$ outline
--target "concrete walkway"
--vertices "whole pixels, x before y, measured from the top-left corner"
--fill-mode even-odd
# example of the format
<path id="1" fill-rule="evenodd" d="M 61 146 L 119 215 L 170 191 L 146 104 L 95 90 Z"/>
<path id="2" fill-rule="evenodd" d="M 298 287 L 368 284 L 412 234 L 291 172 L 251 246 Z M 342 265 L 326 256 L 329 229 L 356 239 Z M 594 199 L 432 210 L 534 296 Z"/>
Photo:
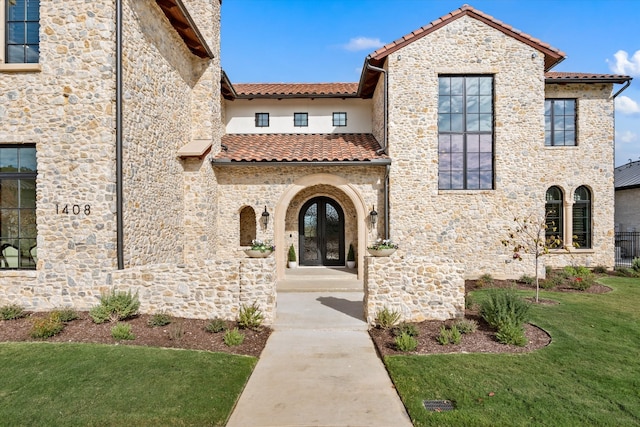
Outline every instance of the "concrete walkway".
<path id="1" fill-rule="evenodd" d="M 346 426 L 389 427 L 408 427 L 412 425 L 367 332 L 367 326 L 363 318 L 363 291 L 334 291 L 327 283 L 320 285 L 323 291 L 278 292 L 277 315 L 273 332 L 250 379 L 228 423 L 228 427 Z M 290 289 L 304 290 L 304 274 L 297 285 L 288 277 Z M 311 284 L 315 288 L 322 279 L 313 279 Z M 335 283 L 337 289 L 344 289 L 346 283 Z M 354 280 L 352 276 L 344 280 Z"/>

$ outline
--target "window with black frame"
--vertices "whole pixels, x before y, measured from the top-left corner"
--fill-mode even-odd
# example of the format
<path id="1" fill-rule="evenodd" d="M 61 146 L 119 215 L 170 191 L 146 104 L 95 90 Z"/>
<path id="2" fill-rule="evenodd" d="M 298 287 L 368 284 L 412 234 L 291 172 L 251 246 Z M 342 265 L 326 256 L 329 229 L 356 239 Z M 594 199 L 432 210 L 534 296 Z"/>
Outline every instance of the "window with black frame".
<path id="1" fill-rule="evenodd" d="M 563 239 L 564 226 L 563 221 L 563 194 L 561 189 L 556 186 L 552 186 L 547 190 L 546 195 L 545 211 L 546 227 L 545 238 L 547 239 L 558 236 Z"/>
<path id="2" fill-rule="evenodd" d="M 576 99 L 545 99 L 545 146 L 576 146 Z"/>
<path id="3" fill-rule="evenodd" d="M 307 127 L 308 125 L 308 113 L 294 113 L 294 127 Z"/>
<path id="4" fill-rule="evenodd" d="M 439 76 L 438 115 L 438 162 L 439 179 L 438 188 L 444 190 L 493 190 L 494 178 L 493 149 L 493 77 L 484 75 L 478 76 Z"/>
<path id="5" fill-rule="evenodd" d="M 0 146 L 0 268 L 31 269 L 35 268 L 37 257 L 36 238 L 37 234 L 36 223 L 36 151 L 34 146 Z"/>
<path id="6" fill-rule="evenodd" d="M 573 242 L 578 244 L 578 248 L 585 249 L 591 248 L 591 193 L 588 188 L 584 186 L 581 186 L 576 189 L 574 194 L 573 215 Z"/>
<path id="7" fill-rule="evenodd" d="M 255 126 L 258 127 L 269 127 L 269 113 L 256 113 L 255 116 Z"/>
<path id="8" fill-rule="evenodd" d="M 5 40 L 5 63 L 39 63 L 39 58 L 40 4 L 40 0 L 5 0 L 5 32 L 4 36 Z"/>

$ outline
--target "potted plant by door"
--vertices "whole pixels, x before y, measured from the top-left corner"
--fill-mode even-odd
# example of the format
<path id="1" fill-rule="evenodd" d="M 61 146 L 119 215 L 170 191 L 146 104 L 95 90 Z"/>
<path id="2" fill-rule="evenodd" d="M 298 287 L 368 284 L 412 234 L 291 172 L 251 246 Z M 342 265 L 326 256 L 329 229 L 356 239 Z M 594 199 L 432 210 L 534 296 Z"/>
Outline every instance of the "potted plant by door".
<path id="1" fill-rule="evenodd" d="M 297 268 L 297 261 L 295 249 L 293 244 L 291 244 L 288 251 L 288 267 L 291 268 Z"/>
<path id="2" fill-rule="evenodd" d="M 353 244 L 350 244 L 348 253 L 347 258 L 347 267 L 351 269 L 353 269 L 355 266 L 355 255 L 354 251 Z"/>

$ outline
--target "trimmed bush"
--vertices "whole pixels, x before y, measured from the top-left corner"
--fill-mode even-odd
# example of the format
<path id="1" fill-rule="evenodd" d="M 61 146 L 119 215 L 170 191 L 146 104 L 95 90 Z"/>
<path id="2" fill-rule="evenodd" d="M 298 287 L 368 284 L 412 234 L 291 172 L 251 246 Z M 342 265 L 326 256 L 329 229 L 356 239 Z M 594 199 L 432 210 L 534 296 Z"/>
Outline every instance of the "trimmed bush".
<path id="1" fill-rule="evenodd" d="M 224 331 L 228 328 L 226 321 L 223 320 L 219 318 L 214 318 L 216 319 L 212 319 L 206 326 L 205 329 L 207 332 L 214 333 L 218 333 Z"/>
<path id="2" fill-rule="evenodd" d="M 153 327 L 159 327 L 168 325 L 172 322 L 172 318 L 168 313 L 164 312 L 155 313 L 151 315 L 147 322 L 148 326 Z"/>
<path id="3" fill-rule="evenodd" d="M 403 333 L 395 338 L 395 344 L 396 348 L 400 351 L 407 352 L 416 350 L 418 343 L 416 339 L 412 336 L 407 333 Z"/>
<path id="4" fill-rule="evenodd" d="M 0 320 L 13 320 L 21 318 L 26 316 L 26 313 L 24 312 L 24 308 L 16 304 L 3 305 L 5 306 L 0 307 Z"/>
<path id="5" fill-rule="evenodd" d="M 111 336 L 116 340 L 134 340 L 135 336 L 132 332 L 131 325 L 123 323 L 118 323 L 111 328 Z"/>
<path id="6" fill-rule="evenodd" d="M 100 305 L 92 308 L 89 313 L 94 322 L 100 324 L 109 321 L 115 322 L 128 319 L 137 315 L 140 304 L 137 293 L 132 295 L 131 291 L 124 292 L 113 290 L 110 294 L 106 294 L 102 296 Z"/>
<path id="7" fill-rule="evenodd" d="M 262 313 L 255 301 L 251 306 L 242 305 L 239 311 L 238 322 L 238 326 L 242 329 L 247 329 L 258 330 L 260 327 L 264 318 Z"/>
<path id="8" fill-rule="evenodd" d="M 386 307 L 377 312 L 375 322 L 378 327 L 385 330 L 391 329 L 393 327 L 397 324 L 400 318 L 400 313 L 394 310 L 391 310 Z"/>
<path id="9" fill-rule="evenodd" d="M 223 342 L 229 347 L 241 345 L 243 342 L 245 336 L 236 328 L 232 329 L 234 330 L 229 330 L 224 334 L 223 338 Z"/>
<path id="10" fill-rule="evenodd" d="M 499 329 L 505 325 L 510 325 L 521 326 L 527 321 L 527 317 L 530 309 L 530 304 L 517 295 L 513 290 L 507 289 L 491 289 L 488 293 L 488 298 L 483 301 L 481 305 L 481 315 L 493 328 Z"/>
<path id="11" fill-rule="evenodd" d="M 33 320 L 33 324 L 30 333 L 30 337 L 38 339 L 45 339 L 51 337 L 60 333 L 64 328 L 64 324 L 56 313 L 51 313 L 48 317 L 42 318 L 37 318 Z"/>

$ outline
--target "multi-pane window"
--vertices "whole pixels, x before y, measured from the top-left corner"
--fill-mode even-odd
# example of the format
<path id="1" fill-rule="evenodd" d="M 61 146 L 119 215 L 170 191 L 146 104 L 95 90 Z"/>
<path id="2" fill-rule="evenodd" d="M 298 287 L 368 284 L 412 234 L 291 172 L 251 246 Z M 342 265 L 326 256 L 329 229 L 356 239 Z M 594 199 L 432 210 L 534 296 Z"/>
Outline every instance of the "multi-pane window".
<path id="1" fill-rule="evenodd" d="M 347 113 L 345 112 L 334 112 L 333 115 L 333 126 L 338 127 L 342 127 L 347 126 Z"/>
<path id="2" fill-rule="evenodd" d="M 36 152 L 34 146 L 0 146 L 0 235 L 1 249 L 0 268 L 35 268 L 36 240 Z"/>
<path id="3" fill-rule="evenodd" d="M 269 127 L 269 113 L 256 113 L 255 116 L 255 126 L 258 127 Z"/>
<path id="4" fill-rule="evenodd" d="M 545 99 L 545 146 L 576 146 L 576 99 Z"/>
<path id="5" fill-rule="evenodd" d="M 547 190 L 546 195 L 545 212 L 546 226 L 547 226 L 545 234 L 546 239 L 559 236 L 562 240 L 563 236 L 563 194 L 561 189 L 556 186 L 552 186 Z"/>
<path id="6" fill-rule="evenodd" d="M 297 127 L 307 127 L 308 125 L 308 113 L 294 113 L 294 126 Z"/>
<path id="7" fill-rule="evenodd" d="M 467 189 L 480 190 L 493 188 L 493 76 L 439 76 L 438 134 L 439 172 L 439 189 Z"/>
<path id="8" fill-rule="evenodd" d="M 4 0 L 5 8 L 5 61 L 7 63 L 39 63 L 39 32 L 40 28 L 39 17 L 40 0 Z"/>
<path id="9" fill-rule="evenodd" d="M 584 186 L 579 186 L 574 193 L 573 216 L 573 242 L 578 244 L 578 248 L 591 248 L 591 193 L 588 188 Z"/>

